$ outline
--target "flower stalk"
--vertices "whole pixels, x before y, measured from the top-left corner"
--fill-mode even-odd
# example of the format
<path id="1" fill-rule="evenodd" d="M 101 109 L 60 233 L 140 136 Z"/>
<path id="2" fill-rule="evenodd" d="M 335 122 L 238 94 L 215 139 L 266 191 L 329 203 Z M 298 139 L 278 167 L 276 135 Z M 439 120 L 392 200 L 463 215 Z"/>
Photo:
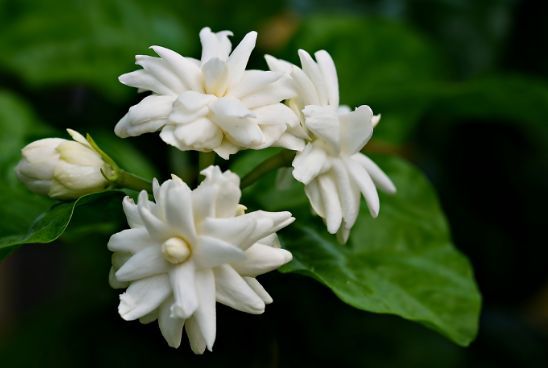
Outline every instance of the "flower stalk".
<path id="1" fill-rule="evenodd" d="M 295 152 L 289 151 L 284 150 L 275 155 L 272 156 L 265 160 L 256 167 L 250 172 L 242 178 L 241 183 L 241 188 L 243 189 L 253 184 L 257 181 L 262 177 L 270 172 L 280 168 L 290 166 L 292 161 L 295 156 Z"/>

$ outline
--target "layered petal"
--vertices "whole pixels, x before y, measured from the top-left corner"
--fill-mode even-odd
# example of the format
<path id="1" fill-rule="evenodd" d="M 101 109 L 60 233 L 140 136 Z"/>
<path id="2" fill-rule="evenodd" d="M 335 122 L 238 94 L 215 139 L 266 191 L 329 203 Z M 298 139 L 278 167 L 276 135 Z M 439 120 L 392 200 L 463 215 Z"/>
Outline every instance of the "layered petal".
<path id="1" fill-rule="evenodd" d="M 261 314 L 264 312 L 265 304 L 261 297 L 260 298 L 244 279 L 231 267 L 227 265 L 223 265 L 214 269 L 216 290 L 216 297 L 217 301 L 234 309 L 244 312 L 254 314 Z"/>
<path id="2" fill-rule="evenodd" d="M 152 95 L 146 97 L 137 104 L 130 108 L 127 114 L 119 121 L 115 127 L 115 134 L 122 138 L 139 135 L 156 131 L 162 128 L 167 122 L 172 109 L 172 105 L 175 100 L 174 96 Z"/>
<path id="3" fill-rule="evenodd" d="M 128 321 L 137 319 L 151 312 L 159 306 L 168 296 L 171 291 L 167 275 L 158 275 L 133 282 L 128 288 L 120 297 L 120 302 L 118 310 L 122 318 Z"/>
<path id="4" fill-rule="evenodd" d="M 245 253 L 245 259 L 242 261 L 232 263 L 232 267 L 241 275 L 254 277 L 271 271 L 276 269 L 292 260 L 292 256 L 290 252 L 284 249 L 274 247 L 258 243 L 256 243 L 248 248 Z"/>

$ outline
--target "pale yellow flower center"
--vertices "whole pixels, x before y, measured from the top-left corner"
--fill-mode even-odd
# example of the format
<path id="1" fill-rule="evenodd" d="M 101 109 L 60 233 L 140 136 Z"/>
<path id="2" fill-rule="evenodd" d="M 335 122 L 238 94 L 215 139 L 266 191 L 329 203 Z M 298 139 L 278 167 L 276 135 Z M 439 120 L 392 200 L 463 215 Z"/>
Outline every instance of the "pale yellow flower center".
<path id="1" fill-rule="evenodd" d="M 174 237 L 165 241 L 161 246 L 161 250 L 164 257 L 167 261 L 173 264 L 179 264 L 184 262 L 190 257 L 191 251 L 189 244 L 183 239 L 178 237 Z"/>

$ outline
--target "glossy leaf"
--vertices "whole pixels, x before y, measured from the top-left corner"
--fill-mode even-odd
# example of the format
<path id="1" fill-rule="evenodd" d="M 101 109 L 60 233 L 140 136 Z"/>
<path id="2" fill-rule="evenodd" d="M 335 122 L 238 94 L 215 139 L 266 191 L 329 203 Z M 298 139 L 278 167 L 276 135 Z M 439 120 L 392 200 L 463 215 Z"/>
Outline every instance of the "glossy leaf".
<path id="1" fill-rule="evenodd" d="M 18 246 L 26 244 L 49 243 L 57 239 L 64 233 L 76 212 L 81 208 L 85 208 L 88 212 L 84 217 L 83 221 L 85 225 L 97 228 L 99 223 L 111 223 L 112 227 L 116 227 L 117 223 L 115 220 L 117 214 L 108 210 L 107 206 L 115 203 L 118 213 L 121 212 L 121 197 L 126 194 L 122 191 L 115 190 L 90 194 L 79 198 L 76 201 L 56 203 L 43 213 L 37 216 L 28 229 L 25 225 L 25 221 L 15 221 L 19 229 L 12 229 L 8 234 L 4 229 L 0 229 L 0 259 L 5 256 L 12 250 Z M 13 209 L 15 215 L 22 217 L 28 214 L 24 208 L 17 207 Z"/>
<path id="2" fill-rule="evenodd" d="M 452 244 L 448 226 L 432 187 L 420 172 L 399 158 L 374 158 L 396 184 L 398 191 L 395 196 L 381 195 L 381 210 L 378 219 L 371 218 L 367 210 L 363 208 L 347 245 L 340 245 L 334 237 L 328 234 L 323 223 L 316 217 L 312 216 L 301 185 L 296 183 L 289 188 L 267 192 L 264 186 L 275 178 L 262 180 L 246 192 L 246 200 L 258 202 L 258 206 L 269 210 L 290 209 L 297 218 L 295 224 L 281 234 L 283 245 L 293 253 L 294 261 L 282 269 L 283 272 L 294 272 L 310 276 L 329 287 L 341 300 L 357 308 L 370 312 L 394 314 L 413 321 L 419 322 L 443 334 L 459 345 L 466 346 L 473 340 L 477 332 L 481 299 L 468 261 Z"/>

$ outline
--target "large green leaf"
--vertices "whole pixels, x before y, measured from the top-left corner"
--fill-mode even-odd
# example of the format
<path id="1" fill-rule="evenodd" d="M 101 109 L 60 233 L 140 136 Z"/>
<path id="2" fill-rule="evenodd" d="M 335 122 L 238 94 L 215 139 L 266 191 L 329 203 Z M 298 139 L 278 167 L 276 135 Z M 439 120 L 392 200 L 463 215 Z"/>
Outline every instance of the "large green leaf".
<path id="1" fill-rule="evenodd" d="M 281 234 L 283 245 L 293 253 L 294 260 L 281 271 L 286 272 L 296 272 L 310 276 L 329 287 L 341 300 L 357 308 L 370 312 L 394 314 L 410 320 L 419 322 L 438 331 L 460 345 L 468 345 L 476 336 L 480 306 L 480 297 L 469 262 L 452 244 L 447 223 L 432 187 L 420 172 L 399 158 L 374 158 L 394 181 L 399 191 L 394 196 L 381 195 L 381 210 L 378 219 L 372 219 L 364 207 L 346 246 L 338 243 L 335 238 L 327 233 L 322 222 L 312 216 L 301 185 L 297 183 L 286 189 L 273 189 L 273 177 L 265 178 L 245 192 L 245 200 L 256 203 L 257 207 L 270 210 L 290 210 L 297 218 L 295 224 Z"/>
<path id="2" fill-rule="evenodd" d="M 94 87 L 109 96 L 116 97 L 131 91 L 117 82 L 117 77 L 122 73 L 131 71 L 134 55 L 147 52 L 147 47 L 155 44 L 187 51 L 190 47 L 188 34 L 183 24 L 174 15 L 170 6 L 159 6 L 161 2 L 107 0 L 91 1 L 62 1 L 48 0 L 39 2 L 22 0 L 10 9 L 0 7 L 0 20 L 3 24 L 0 36 L 0 64 L 33 85 L 69 84 L 83 84 Z"/>

